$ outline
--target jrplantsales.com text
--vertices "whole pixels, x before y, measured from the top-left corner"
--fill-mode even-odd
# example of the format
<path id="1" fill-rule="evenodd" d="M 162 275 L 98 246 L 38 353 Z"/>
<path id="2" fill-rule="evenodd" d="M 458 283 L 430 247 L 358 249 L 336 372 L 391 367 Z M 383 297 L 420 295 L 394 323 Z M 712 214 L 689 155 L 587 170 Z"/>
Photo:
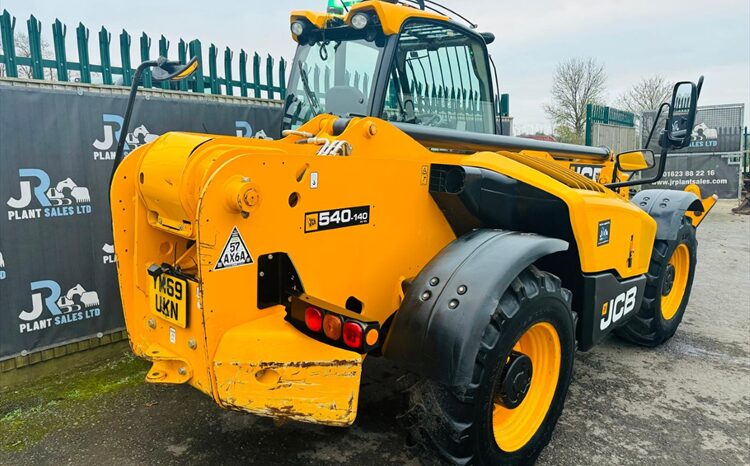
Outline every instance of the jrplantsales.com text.
<path id="1" fill-rule="evenodd" d="M 657 185 L 676 186 L 681 186 L 690 184 L 703 185 L 724 185 L 728 184 L 728 179 L 663 179 L 653 184 Z"/>

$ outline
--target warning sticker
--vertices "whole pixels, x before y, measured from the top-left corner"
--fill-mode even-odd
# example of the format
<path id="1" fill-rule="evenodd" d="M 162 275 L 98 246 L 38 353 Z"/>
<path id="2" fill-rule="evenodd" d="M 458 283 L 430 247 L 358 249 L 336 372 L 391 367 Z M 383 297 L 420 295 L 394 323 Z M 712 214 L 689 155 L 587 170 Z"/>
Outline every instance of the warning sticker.
<path id="1" fill-rule="evenodd" d="M 226 244 L 223 249 L 219 260 L 213 270 L 218 270 L 245 265 L 252 264 L 254 261 L 241 236 L 236 226 L 235 226 L 232 231 Z"/>

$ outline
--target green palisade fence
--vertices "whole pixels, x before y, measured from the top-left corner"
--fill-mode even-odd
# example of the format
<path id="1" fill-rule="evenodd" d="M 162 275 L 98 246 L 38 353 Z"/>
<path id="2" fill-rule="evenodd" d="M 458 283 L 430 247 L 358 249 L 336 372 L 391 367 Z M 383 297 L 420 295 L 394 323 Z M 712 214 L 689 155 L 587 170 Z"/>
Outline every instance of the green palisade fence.
<path id="1" fill-rule="evenodd" d="M 595 123 L 627 127 L 635 127 L 636 117 L 634 113 L 629 112 L 606 106 L 591 104 L 587 104 L 586 111 L 586 125 L 585 144 L 589 146 L 592 145 L 592 128 Z"/>
<path id="2" fill-rule="evenodd" d="M 134 71 L 134 65 L 160 55 L 185 62 L 196 55 L 202 63 L 192 78 L 176 84 L 162 83 L 164 89 L 271 99 L 284 99 L 286 92 L 286 63 L 283 58 L 276 62 L 270 55 L 265 58 L 265 77 L 262 72 L 263 59 L 256 52 L 252 58 L 252 63 L 248 63 L 248 54 L 244 49 L 239 52 L 239 76 L 233 76 L 233 66 L 234 52 L 228 48 L 224 50 L 222 67 L 218 65 L 219 53 L 214 43 L 209 45 L 207 62 L 203 62 L 202 43 L 197 39 L 187 42 L 180 38 L 175 51 L 170 49 L 170 42 L 162 35 L 156 45 L 144 32 L 136 41 L 137 51 L 133 50 L 133 39 L 125 29 L 116 38 L 103 26 L 93 39 L 87 26 L 81 23 L 75 28 L 78 62 L 69 61 L 66 45 L 67 26 L 56 20 L 52 25 L 52 44 L 49 58 L 43 56 L 42 23 L 32 15 L 27 22 L 30 56 L 17 56 L 16 19 L 5 9 L 0 17 L 0 62 L 5 76 L 18 79 L 20 66 L 30 70 L 30 76 L 34 79 L 55 79 L 59 81 L 71 81 L 74 75 L 81 83 L 92 83 L 92 77 L 99 76 L 103 85 L 119 84 L 130 87 Z M 94 64 L 89 54 L 89 38 L 98 42 L 98 64 Z M 119 45 L 120 66 L 112 66 L 112 43 Z M 144 87 L 153 87 L 149 74 L 145 72 L 143 80 Z M 252 68 L 250 75 L 247 69 L 249 64 Z"/>

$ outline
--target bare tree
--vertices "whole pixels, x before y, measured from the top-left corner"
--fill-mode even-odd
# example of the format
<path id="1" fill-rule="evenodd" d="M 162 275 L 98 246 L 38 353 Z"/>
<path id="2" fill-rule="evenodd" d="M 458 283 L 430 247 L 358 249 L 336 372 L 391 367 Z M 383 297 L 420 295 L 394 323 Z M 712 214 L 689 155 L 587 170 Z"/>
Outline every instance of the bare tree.
<path id="1" fill-rule="evenodd" d="M 638 114 L 651 110 L 655 110 L 663 103 L 669 101 L 672 93 L 673 84 L 660 75 L 654 75 L 654 76 L 643 78 L 622 95 L 618 98 L 617 105 L 623 109 Z"/>
<path id="2" fill-rule="evenodd" d="M 557 67 L 552 88 L 552 103 L 544 106 L 545 111 L 555 125 L 555 130 L 560 140 L 566 142 L 583 143 L 586 121 L 586 106 L 590 103 L 602 103 L 606 82 L 606 73 L 603 65 L 593 58 L 572 58 L 561 63 Z"/>
<path id="3" fill-rule="evenodd" d="M 19 33 L 15 35 L 15 52 L 17 57 L 31 57 L 31 52 L 30 42 L 27 35 L 23 33 Z M 32 79 L 33 74 L 30 66 L 17 66 L 17 73 L 19 78 Z M 42 38 L 41 45 L 42 57 L 48 59 L 53 58 L 49 43 Z M 53 71 L 45 67 L 44 72 L 44 79 L 53 79 Z M 0 64 L 0 78 L 6 75 L 4 65 Z"/>

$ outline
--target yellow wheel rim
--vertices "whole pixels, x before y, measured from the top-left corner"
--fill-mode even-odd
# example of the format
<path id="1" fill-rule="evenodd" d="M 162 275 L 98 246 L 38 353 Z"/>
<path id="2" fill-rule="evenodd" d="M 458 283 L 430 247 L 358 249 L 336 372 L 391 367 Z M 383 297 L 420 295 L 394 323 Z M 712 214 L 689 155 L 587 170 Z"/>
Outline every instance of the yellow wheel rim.
<path id="1" fill-rule="evenodd" d="M 667 267 L 665 281 L 662 288 L 661 307 L 661 311 L 662 315 L 665 320 L 671 320 L 676 314 L 682 302 L 687 286 L 690 264 L 690 253 L 688 247 L 684 244 L 679 244 L 669 260 Z"/>
<path id="2" fill-rule="evenodd" d="M 561 346 L 557 331 L 550 323 L 542 322 L 531 326 L 520 338 L 513 349 L 529 357 L 532 363 L 532 373 L 529 388 L 525 397 L 521 403 L 513 409 L 509 409 L 496 401 L 494 404 L 492 421 L 495 441 L 500 449 L 506 452 L 514 452 L 526 445 L 540 427 L 549 409 L 557 387 L 561 363 Z"/>

